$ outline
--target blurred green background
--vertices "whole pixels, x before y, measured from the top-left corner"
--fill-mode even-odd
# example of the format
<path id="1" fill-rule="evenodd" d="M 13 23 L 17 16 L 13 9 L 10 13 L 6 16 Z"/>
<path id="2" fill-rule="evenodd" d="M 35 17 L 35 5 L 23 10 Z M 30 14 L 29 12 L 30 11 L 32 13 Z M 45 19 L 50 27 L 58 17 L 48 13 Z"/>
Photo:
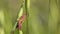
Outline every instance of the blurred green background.
<path id="1" fill-rule="evenodd" d="M 23 34 L 60 34 L 60 0 L 30 0 L 30 7 L 28 13 L 29 11 L 29 16 L 28 18 L 27 16 L 28 20 L 25 20 L 23 24 L 23 29 L 22 27 Z M 23 2 L 23 0 L 0 0 L 0 34 L 11 34 L 11 30 L 13 29 L 14 25 L 16 23 L 17 13 L 18 15 L 18 10 L 21 5 Z M 14 34 L 19 34 L 17 28 Z M 27 21 L 28 21 L 28 22 L 27 23 Z"/>

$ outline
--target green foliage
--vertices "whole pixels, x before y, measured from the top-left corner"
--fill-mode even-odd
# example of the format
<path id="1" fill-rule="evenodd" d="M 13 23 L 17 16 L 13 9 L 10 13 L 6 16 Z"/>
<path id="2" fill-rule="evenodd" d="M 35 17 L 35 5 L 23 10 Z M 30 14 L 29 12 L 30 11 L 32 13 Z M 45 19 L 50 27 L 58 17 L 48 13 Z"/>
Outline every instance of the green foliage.
<path id="1" fill-rule="evenodd" d="M 28 14 L 23 24 L 21 25 L 23 25 L 22 30 L 23 34 L 60 34 L 60 13 L 59 15 L 60 11 L 59 8 L 60 10 L 60 3 L 59 5 L 60 1 L 60 0 L 26 0 L 26 2 L 24 4 L 23 8 L 24 10 L 22 11 L 29 13 L 29 16 Z M 19 12 L 21 13 L 17 16 L 18 12 L 18 11 L 20 7 L 23 2 L 22 0 L 17 0 L 19 1 L 13 0 L 5 0 L 7 1 L 3 0 L 0 0 L 0 34 L 11 34 L 11 30 L 12 31 L 17 19 L 17 17 L 19 18 L 23 13 L 24 12 Z M 19 34 L 19 30 L 17 29 L 15 29 L 14 34 Z"/>

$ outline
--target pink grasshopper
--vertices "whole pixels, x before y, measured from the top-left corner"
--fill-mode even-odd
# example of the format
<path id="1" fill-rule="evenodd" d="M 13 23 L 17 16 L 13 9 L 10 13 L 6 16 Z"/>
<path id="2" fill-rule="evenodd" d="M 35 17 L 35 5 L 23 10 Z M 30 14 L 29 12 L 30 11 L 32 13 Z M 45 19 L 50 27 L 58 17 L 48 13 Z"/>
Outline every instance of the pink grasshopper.
<path id="1" fill-rule="evenodd" d="M 19 28 L 17 29 L 22 30 L 22 23 L 25 19 L 26 18 L 26 14 L 24 14 L 19 18 L 16 28 Z M 14 34 L 14 30 L 10 33 Z"/>
<path id="2" fill-rule="evenodd" d="M 22 22 L 25 20 L 26 16 L 25 14 L 21 16 L 18 21 L 18 29 L 21 30 L 22 30 Z"/>

